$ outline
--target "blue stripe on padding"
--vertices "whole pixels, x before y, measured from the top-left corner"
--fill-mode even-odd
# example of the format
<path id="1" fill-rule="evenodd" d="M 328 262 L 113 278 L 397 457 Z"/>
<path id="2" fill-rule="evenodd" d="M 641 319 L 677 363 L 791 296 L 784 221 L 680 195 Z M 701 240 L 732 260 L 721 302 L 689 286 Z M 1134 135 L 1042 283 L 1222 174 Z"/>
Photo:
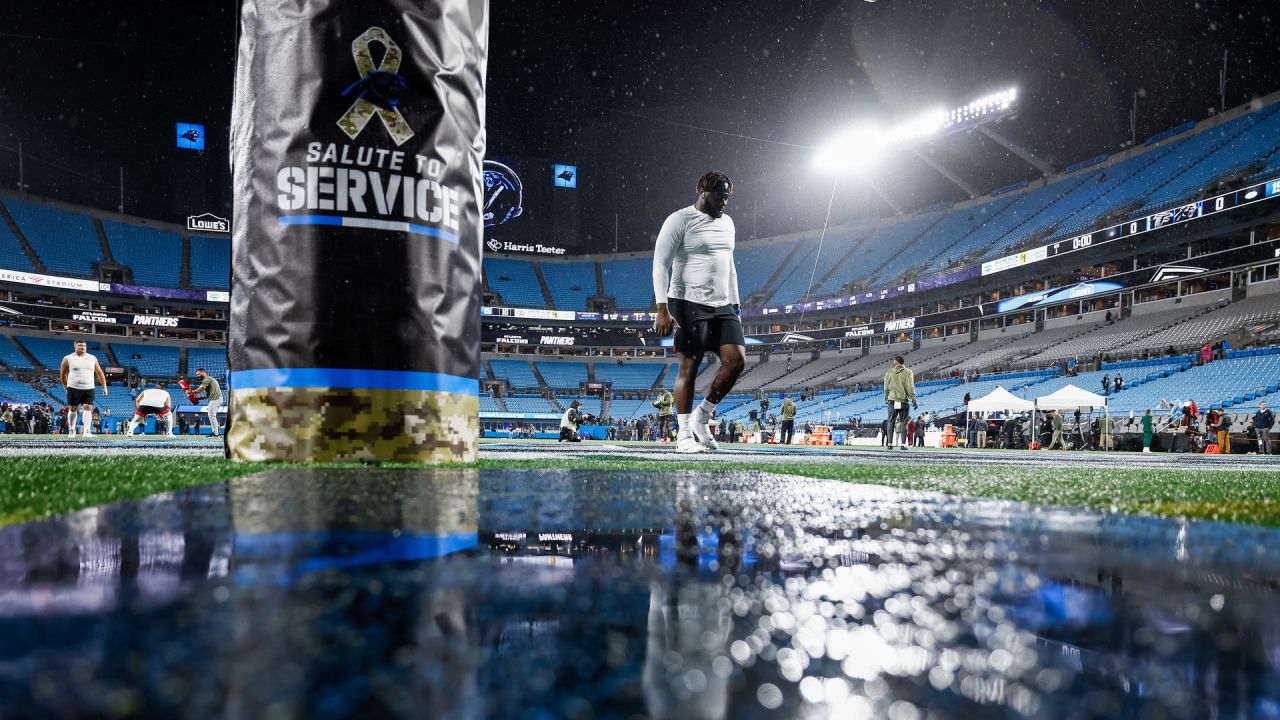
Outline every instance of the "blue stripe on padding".
<path id="1" fill-rule="evenodd" d="M 371 229 L 377 229 L 422 235 L 439 238 L 455 244 L 459 244 L 459 236 L 454 233 L 411 222 L 325 215 L 292 215 L 278 217 L 280 225 L 316 225 Z"/>
<path id="2" fill-rule="evenodd" d="M 283 225 L 314 225 L 343 226 L 342 217 L 336 216 L 310 215 L 303 216 L 279 216 L 279 222 Z"/>
<path id="3" fill-rule="evenodd" d="M 435 391 L 478 397 L 479 383 L 478 379 L 429 372 L 339 369 L 329 368 L 279 368 L 236 371 L 230 373 L 229 384 L 233 390 L 285 387 Z"/>

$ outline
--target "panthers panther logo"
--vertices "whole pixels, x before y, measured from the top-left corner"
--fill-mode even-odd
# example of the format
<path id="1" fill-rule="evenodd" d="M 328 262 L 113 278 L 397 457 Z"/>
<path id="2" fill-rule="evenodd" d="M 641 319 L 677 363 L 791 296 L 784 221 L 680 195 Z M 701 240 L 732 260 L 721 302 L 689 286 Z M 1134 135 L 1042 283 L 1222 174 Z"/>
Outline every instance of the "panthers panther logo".
<path id="1" fill-rule="evenodd" d="M 483 221 L 485 228 L 505 224 L 519 217 L 523 213 L 522 200 L 522 184 L 517 174 L 510 168 L 498 162 L 485 160 L 483 170 L 483 175 L 485 198 Z"/>

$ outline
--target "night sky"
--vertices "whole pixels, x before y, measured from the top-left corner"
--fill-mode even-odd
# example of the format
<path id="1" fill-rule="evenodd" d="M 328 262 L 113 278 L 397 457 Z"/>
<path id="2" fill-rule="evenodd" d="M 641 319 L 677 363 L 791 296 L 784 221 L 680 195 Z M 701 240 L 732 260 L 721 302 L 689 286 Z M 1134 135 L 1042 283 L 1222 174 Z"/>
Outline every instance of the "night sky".
<path id="1" fill-rule="evenodd" d="M 1229 51 L 1227 105 L 1234 106 L 1280 89 L 1275 39 L 1280 9 L 1272 2 L 1050 1 L 794 0 L 784 3 L 618 3 L 492 0 L 488 92 L 489 152 L 536 156 L 580 166 L 583 251 L 611 251 L 617 214 L 620 250 L 647 248 L 666 214 L 692 201 L 694 179 L 708 169 L 724 170 L 739 183 L 730 209 L 741 239 L 820 227 L 833 181 L 813 170 L 811 146 L 853 121 L 895 122 L 928 107 L 956 105 L 1013 84 L 1020 90 L 1019 114 L 995 128 L 1058 167 L 1120 148 L 1128 139 L 1131 96 L 1138 91 L 1138 139 L 1216 111 L 1223 50 Z M 230 208 L 225 133 L 230 117 L 236 1 L 93 3 L 41 0 L 6 9 L 0 51 L 0 185 L 11 190 L 19 184 L 17 145 L 22 142 L 28 192 L 111 210 L 119 204 L 118 169 L 123 168 L 126 212 L 180 223 L 185 215 Z M 908 209 L 967 196 L 911 154 L 897 154 L 864 177 L 840 180 L 833 221 L 893 214 L 870 185 Z M 984 191 L 1037 175 L 1036 171 L 982 135 L 959 133 L 919 147 Z M 203 123 L 210 131 L 210 150 L 201 156 L 172 147 L 175 121 Z"/>

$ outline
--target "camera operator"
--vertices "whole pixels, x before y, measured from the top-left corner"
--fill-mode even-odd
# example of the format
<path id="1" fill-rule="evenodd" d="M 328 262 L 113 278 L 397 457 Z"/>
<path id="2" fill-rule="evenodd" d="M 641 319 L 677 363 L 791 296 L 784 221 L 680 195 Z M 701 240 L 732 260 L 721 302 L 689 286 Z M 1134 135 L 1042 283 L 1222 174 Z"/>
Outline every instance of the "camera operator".
<path id="1" fill-rule="evenodd" d="M 576 399 L 571 402 L 570 406 L 563 415 L 560 422 L 560 435 L 557 442 L 580 442 L 581 440 L 578 434 L 578 429 L 582 422 L 588 420 L 590 416 L 580 412 L 581 402 Z"/>

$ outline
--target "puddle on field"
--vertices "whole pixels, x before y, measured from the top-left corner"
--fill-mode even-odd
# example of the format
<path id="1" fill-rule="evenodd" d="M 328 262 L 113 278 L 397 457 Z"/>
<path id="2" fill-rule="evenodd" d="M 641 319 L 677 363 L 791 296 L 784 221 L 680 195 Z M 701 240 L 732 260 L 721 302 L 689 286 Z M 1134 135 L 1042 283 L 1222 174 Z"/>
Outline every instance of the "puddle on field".
<path id="1" fill-rule="evenodd" d="M 1148 519 L 990 501 L 962 501 L 825 481 L 747 473 L 617 473 L 597 471 L 352 470 L 279 471 L 0 530 L 0 717 L 114 717 L 891 718 L 1223 718 L 1280 716 L 1280 553 L 1280 532 L 1252 527 Z"/>

